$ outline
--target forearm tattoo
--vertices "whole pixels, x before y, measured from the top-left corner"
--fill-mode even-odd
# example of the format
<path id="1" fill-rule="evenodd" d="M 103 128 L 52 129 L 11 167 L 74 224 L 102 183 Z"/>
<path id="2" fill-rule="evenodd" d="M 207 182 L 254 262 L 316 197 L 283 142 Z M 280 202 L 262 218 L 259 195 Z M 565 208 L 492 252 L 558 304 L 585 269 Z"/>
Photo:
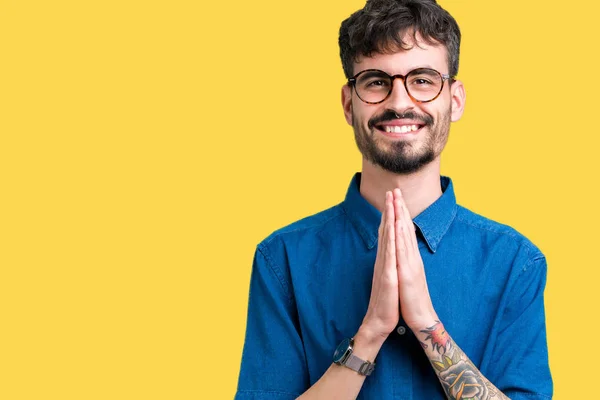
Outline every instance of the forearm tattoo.
<path id="1" fill-rule="evenodd" d="M 481 374 L 461 349 L 454 343 L 441 322 L 436 320 L 436 324 L 421 331 L 419 337 L 421 345 L 425 351 L 442 385 L 448 399 L 455 400 L 469 400 L 473 399 L 482 400 L 509 399 Z"/>

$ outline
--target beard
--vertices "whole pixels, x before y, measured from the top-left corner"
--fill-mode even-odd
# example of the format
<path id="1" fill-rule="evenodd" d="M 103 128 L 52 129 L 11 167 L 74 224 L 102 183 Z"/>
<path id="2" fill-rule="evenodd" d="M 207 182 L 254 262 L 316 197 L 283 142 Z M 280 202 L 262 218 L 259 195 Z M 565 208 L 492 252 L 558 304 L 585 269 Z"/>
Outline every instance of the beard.
<path id="1" fill-rule="evenodd" d="M 451 112 L 450 107 L 447 112 L 441 115 L 440 120 L 436 122 L 430 115 L 419 115 L 411 111 L 398 115 L 395 111 L 387 110 L 382 114 L 371 118 L 368 123 L 368 130 L 355 121 L 353 112 L 353 127 L 357 146 L 364 158 L 373 164 L 379 166 L 385 170 L 398 174 L 409 174 L 417 171 L 434 160 L 441 152 L 445 145 L 449 135 Z M 377 131 L 376 125 L 386 121 L 390 121 L 395 119 L 409 119 L 413 121 L 419 121 L 422 125 L 421 129 L 428 132 L 419 132 L 418 135 L 426 134 L 427 136 L 418 140 L 407 140 L 399 139 L 387 141 L 389 146 L 384 146 L 381 142 L 386 141 Z"/>

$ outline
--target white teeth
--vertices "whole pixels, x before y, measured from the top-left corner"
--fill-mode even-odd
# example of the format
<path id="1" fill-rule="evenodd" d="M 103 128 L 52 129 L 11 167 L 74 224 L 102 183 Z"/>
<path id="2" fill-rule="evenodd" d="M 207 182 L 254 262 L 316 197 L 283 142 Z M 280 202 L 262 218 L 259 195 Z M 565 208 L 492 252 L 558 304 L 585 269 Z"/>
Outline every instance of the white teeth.
<path id="1" fill-rule="evenodd" d="M 388 133 L 406 133 L 414 131 L 416 131 L 419 129 L 417 125 L 411 125 L 395 126 L 391 126 L 387 125 L 389 126 L 385 126 L 385 131 Z"/>

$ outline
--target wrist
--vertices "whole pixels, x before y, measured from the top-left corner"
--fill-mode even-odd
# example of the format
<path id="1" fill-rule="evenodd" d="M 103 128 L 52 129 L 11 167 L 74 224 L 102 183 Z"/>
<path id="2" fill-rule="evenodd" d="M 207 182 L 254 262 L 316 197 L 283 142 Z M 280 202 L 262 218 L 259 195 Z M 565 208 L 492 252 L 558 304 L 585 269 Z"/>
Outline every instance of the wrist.
<path id="1" fill-rule="evenodd" d="M 361 326 L 354 337 L 354 346 L 353 353 L 360 358 L 373 362 L 386 339 L 388 335 L 383 335 L 375 333 L 368 328 L 363 326 Z"/>
<path id="2" fill-rule="evenodd" d="M 433 319 L 428 319 L 413 325 L 410 329 L 411 329 L 415 336 L 420 340 L 422 340 L 429 335 L 431 331 L 440 329 L 444 330 L 443 325 L 437 318 L 431 318 Z"/>
<path id="3" fill-rule="evenodd" d="M 407 324 L 409 328 L 416 335 L 423 330 L 425 330 L 439 323 L 439 317 L 434 313 L 432 314 L 418 319 Z"/>

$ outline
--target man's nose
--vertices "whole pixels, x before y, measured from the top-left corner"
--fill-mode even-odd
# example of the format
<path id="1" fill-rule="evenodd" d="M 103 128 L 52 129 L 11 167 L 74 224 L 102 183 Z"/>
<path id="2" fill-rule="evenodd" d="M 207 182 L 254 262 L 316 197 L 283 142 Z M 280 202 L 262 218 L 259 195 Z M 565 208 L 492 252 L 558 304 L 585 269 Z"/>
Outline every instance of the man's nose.
<path id="1" fill-rule="evenodd" d="M 414 108 L 415 104 L 413 100 L 409 95 L 402 79 L 398 78 L 393 80 L 392 90 L 385 102 L 389 107 L 391 109 L 398 111 L 402 111 Z"/>

